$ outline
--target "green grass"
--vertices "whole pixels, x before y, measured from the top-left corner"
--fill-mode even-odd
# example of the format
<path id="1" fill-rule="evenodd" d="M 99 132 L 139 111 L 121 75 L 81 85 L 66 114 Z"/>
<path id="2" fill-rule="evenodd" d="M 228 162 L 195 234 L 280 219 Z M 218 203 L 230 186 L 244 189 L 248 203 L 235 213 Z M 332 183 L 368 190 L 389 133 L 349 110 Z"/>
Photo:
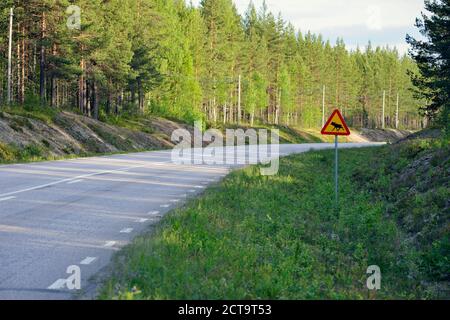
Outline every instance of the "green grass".
<path id="1" fill-rule="evenodd" d="M 9 124 L 11 128 L 18 132 L 22 132 L 24 127 L 30 130 L 34 129 L 29 119 L 34 119 L 49 124 L 53 123 L 55 118 L 59 112 L 59 110 L 44 106 L 38 106 L 27 105 L 25 106 L 2 106 L 0 109 L 0 118 L 6 117 L 6 113 L 10 115 L 19 116 L 15 118 L 9 118 Z M 42 145 L 36 144 L 32 144 L 22 147 L 12 144 L 5 144 L 0 142 L 0 164 L 20 163 L 61 159 L 66 157 L 57 157 L 51 154 L 50 149 L 50 144 L 47 140 L 43 140 Z M 68 155 L 67 157 L 73 157 L 73 155 Z"/>
<path id="2" fill-rule="evenodd" d="M 448 277 L 448 242 L 443 234 L 433 237 L 434 254 L 425 246 L 406 241 L 409 236 L 398 219 L 404 212 L 398 197 L 386 197 L 386 188 L 396 181 L 399 169 L 392 165 L 406 166 L 412 159 L 407 151 L 388 146 L 381 148 L 342 151 L 340 165 L 341 189 L 341 209 L 339 217 L 333 207 L 333 153 L 329 151 L 315 152 L 282 159 L 279 175 L 269 177 L 260 176 L 258 168 L 253 167 L 232 173 L 224 182 L 209 189 L 201 198 L 193 200 L 184 207 L 169 214 L 149 233 L 139 237 L 116 256 L 111 275 L 104 283 L 100 298 L 139 299 L 364 299 L 369 298 L 386 299 L 390 298 L 403 299 L 442 297 L 443 293 L 424 283 L 438 282 Z M 370 293 L 366 288 L 366 268 L 374 264 L 380 266 L 382 273 L 382 290 Z M 426 259 L 428 252 L 436 266 L 430 268 L 446 274 L 433 275 L 420 268 L 424 265 L 432 266 Z M 440 192 L 441 202 L 449 197 L 448 183 Z M 425 212 L 433 200 L 427 199 L 419 206 Z M 421 149 L 414 157 L 439 147 L 428 145 L 427 149 Z M 426 235 L 439 229 L 428 223 L 429 230 Z M 438 201 L 436 212 L 444 210 Z M 408 145 L 405 149 L 418 147 Z"/>
<path id="3" fill-rule="evenodd" d="M 77 153 L 73 150 L 67 148 L 66 155 L 56 156 L 52 151 L 50 143 L 46 140 L 42 140 L 40 144 L 32 144 L 22 147 L 15 144 L 7 144 L 0 142 L 0 164 L 24 163 L 59 160 L 106 155 L 121 154 L 150 151 L 155 149 L 134 149 L 128 141 L 112 135 L 104 131 L 97 127 L 93 126 L 90 128 L 103 139 L 121 151 L 107 153 L 94 150 L 81 152 Z M 0 118 L 5 118 L 8 114 L 20 117 L 12 117 L 8 116 L 8 122 L 12 129 L 18 132 L 24 131 L 21 128 L 34 129 L 29 119 L 35 119 L 49 125 L 54 124 L 64 128 L 71 125 L 71 123 L 62 119 L 57 117 L 62 110 L 45 106 L 28 104 L 24 106 L 1 106 L 0 111 Z M 134 118 L 124 117 L 124 119 L 117 118 L 117 121 L 124 124 L 118 126 L 127 127 L 130 129 L 149 133 L 149 129 L 145 130 L 145 125 L 141 123 L 141 127 L 132 127 L 126 123 L 132 123 Z"/>
<path id="4" fill-rule="evenodd" d="M 31 162 L 35 162 L 49 160 L 57 160 L 58 158 L 50 154 L 48 149 L 42 146 L 34 144 L 26 146 L 22 148 L 17 147 L 13 145 L 8 145 L 0 143 L 0 164 L 20 163 Z"/>
<path id="5" fill-rule="evenodd" d="M 149 149 L 137 149 L 132 151 L 102 152 L 92 152 L 70 153 L 72 150 L 67 150 L 68 154 L 60 156 L 53 155 L 49 149 L 44 146 L 34 144 L 21 148 L 11 145 L 0 143 L 0 164 L 8 164 L 25 163 L 38 162 L 62 160 L 81 158 L 100 156 L 105 156 L 114 155 L 135 153 L 153 151 Z"/>
<path id="6" fill-rule="evenodd" d="M 2 113 L 5 112 L 9 114 L 39 120 L 47 124 L 53 123 L 54 117 L 61 111 L 57 109 L 44 106 L 34 106 L 29 105 L 25 106 L 2 106 L 0 109 L 0 117 L 3 117 Z M 22 123 L 18 123 L 19 126 L 27 126 L 26 122 Z"/>
<path id="7" fill-rule="evenodd" d="M 106 123 L 111 125 L 120 127 L 135 131 L 143 132 L 149 134 L 154 134 L 155 132 L 151 125 L 152 117 L 147 115 L 119 115 L 121 116 L 109 115 L 102 114 L 100 120 Z"/>

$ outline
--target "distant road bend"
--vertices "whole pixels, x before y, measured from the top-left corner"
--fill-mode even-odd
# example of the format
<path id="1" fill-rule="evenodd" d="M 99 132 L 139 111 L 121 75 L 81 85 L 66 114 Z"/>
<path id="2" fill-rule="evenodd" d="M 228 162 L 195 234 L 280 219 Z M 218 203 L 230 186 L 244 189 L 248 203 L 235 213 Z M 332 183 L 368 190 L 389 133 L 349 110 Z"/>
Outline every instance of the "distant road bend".
<path id="1" fill-rule="evenodd" d="M 65 272 L 70 265 L 80 266 L 82 290 L 93 291 L 93 286 L 89 279 L 108 264 L 112 255 L 150 225 L 159 221 L 164 214 L 199 193 L 209 185 L 222 179 L 234 166 L 220 165 L 176 165 L 171 160 L 171 150 L 37 163 L 0 166 L 0 299 L 71 299 L 75 297 L 74 292 L 66 289 L 65 280 L 70 275 Z M 280 145 L 281 156 L 312 150 L 334 148 L 333 144 L 303 144 L 299 145 Z M 341 148 L 353 148 L 380 145 L 378 144 L 361 143 L 357 144 L 342 144 Z"/>

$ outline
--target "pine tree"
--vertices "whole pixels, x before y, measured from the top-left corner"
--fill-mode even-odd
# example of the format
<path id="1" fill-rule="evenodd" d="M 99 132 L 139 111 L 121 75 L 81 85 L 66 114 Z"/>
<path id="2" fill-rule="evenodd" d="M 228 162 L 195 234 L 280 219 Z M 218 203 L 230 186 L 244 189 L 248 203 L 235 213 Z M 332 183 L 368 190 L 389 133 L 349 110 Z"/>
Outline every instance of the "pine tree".
<path id="1" fill-rule="evenodd" d="M 421 118 L 417 111 L 424 99 L 416 99 L 410 91 L 414 86 L 406 74 L 406 69 L 418 73 L 417 63 L 407 57 L 400 57 L 395 49 L 368 46 L 365 50 L 348 51 L 342 38 L 334 44 L 318 35 L 298 32 L 280 16 L 274 16 L 264 4 L 258 11 L 252 3 L 242 18 L 231 0 L 203 0 L 198 8 L 188 4 L 183 0 L 81 0 L 77 2 L 81 9 L 81 30 L 69 29 L 67 25 L 69 0 L 5 0 L 0 3 L 0 30 L 8 30 L 10 6 L 15 6 L 15 16 L 13 30 L 13 102 L 23 105 L 40 99 L 42 104 L 57 107 L 78 107 L 83 114 L 97 118 L 113 112 L 117 115 L 152 113 L 189 120 L 205 118 L 211 122 L 235 123 L 240 121 L 273 123 L 317 127 L 321 125 L 323 90 L 325 86 L 325 113 L 336 107 L 341 108 L 350 124 L 357 126 L 380 127 L 382 120 L 382 92 L 386 92 L 385 122 L 388 127 L 417 128 L 421 126 Z M 6 94 L 6 75 L 8 40 L 7 32 L 0 32 L 0 93 L 4 102 Z M 432 80 L 419 79 L 433 87 L 425 90 L 425 98 L 442 97 L 446 87 L 439 88 Z M 437 17 L 444 17 L 447 2 L 441 1 L 437 7 Z M 439 20 L 423 23 L 437 26 L 429 34 L 438 38 Z M 422 68 L 429 66 L 427 61 L 418 59 Z M 446 72 L 435 69 L 431 69 L 441 76 Z M 436 39 L 444 46 L 446 39 Z"/>
<path id="2" fill-rule="evenodd" d="M 411 55 L 416 62 L 420 71 L 420 75 L 412 73 L 413 84 L 420 89 L 419 95 L 425 98 L 429 103 L 422 109 L 428 117 L 433 118 L 440 116 L 441 123 L 448 129 L 450 113 L 450 54 L 449 50 L 450 44 L 450 0 L 425 0 L 425 9 L 431 13 L 431 15 L 422 14 L 422 19 L 417 19 L 416 24 L 422 35 L 426 37 L 426 41 L 417 40 L 410 36 L 407 36 L 407 42 L 412 46 Z"/>

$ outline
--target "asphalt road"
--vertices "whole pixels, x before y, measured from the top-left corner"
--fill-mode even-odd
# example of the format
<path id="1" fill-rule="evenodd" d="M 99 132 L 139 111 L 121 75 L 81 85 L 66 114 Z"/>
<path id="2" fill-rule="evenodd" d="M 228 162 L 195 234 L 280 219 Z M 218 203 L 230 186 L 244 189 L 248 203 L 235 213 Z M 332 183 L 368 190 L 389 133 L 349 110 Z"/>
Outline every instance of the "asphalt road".
<path id="1" fill-rule="evenodd" d="M 68 267 L 74 265 L 81 269 L 81 289 L 92 288 L 90 278 L 107 266 L 114 252 L 130 242 L 138 234 L 159 221 L 164 214 L 200 193 L 209 185 L 222 179 L 236 165 L 185 165 L 172 163 L 170 151 L 161 151 L 37 163 L 0 166 L 0 299 L 70 299 L 78 297 L 80 291 L 67 289 L 65 279 L 71 276 L 66 272 Z M 300 145 L 280 145 L 281 156 L 315 149 L 334 148 L 332 144 L 304 144 Z M 341 147 L 349 148 L 380 145 L 376 144 L 342 144 Z"/>

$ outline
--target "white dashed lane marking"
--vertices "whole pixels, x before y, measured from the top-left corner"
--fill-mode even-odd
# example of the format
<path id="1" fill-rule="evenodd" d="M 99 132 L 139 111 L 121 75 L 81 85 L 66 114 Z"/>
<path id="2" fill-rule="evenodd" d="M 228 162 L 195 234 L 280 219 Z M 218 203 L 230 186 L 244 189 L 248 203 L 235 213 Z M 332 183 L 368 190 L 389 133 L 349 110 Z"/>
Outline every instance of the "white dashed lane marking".
<path id="1" fill-rule="evenodd" d="M 133 230 L 133 228 L 125 228 L 121 230 L 120 233 L 131 233 Z"/>
<path id="2" fill-rule="evenodd" d="M 86 258 L 79 263 L 82 265 L 88 265 L 95 261 L 98 258 L 94 257 L 88 257 Z"/>
<path id="3" fill-rule="evenodd" d="M 168 204 L 164 204 L 166 205 L 162 205 L 159 207 L 164 208 L 168 208 L 171 206 Z"/>
<path id="4" fill-rule="evenodd" d="M 142 218 L 135 221 L 138 223 L 144 223 L 148 221 L 148 219 L 144 218 Z"/>
<path id="5" fill-rule="evenodd" d="M 173 199 L 168 202 L 176 203 L 180 201 L 179 199 Z"/>
<path id="6" fill-rule="evenodd" d="M 56 281 L 46 289 L 53 290 L 58 290 L 63 289 L 66 285 L 67 280 L 65 279 L 59 279 Z"/>
<path id="7" fill-rule="evenodd" d="M 156 215 L 160 213 L 159 211 L 152 211 L 148 212 L 148 215 Z"/>

